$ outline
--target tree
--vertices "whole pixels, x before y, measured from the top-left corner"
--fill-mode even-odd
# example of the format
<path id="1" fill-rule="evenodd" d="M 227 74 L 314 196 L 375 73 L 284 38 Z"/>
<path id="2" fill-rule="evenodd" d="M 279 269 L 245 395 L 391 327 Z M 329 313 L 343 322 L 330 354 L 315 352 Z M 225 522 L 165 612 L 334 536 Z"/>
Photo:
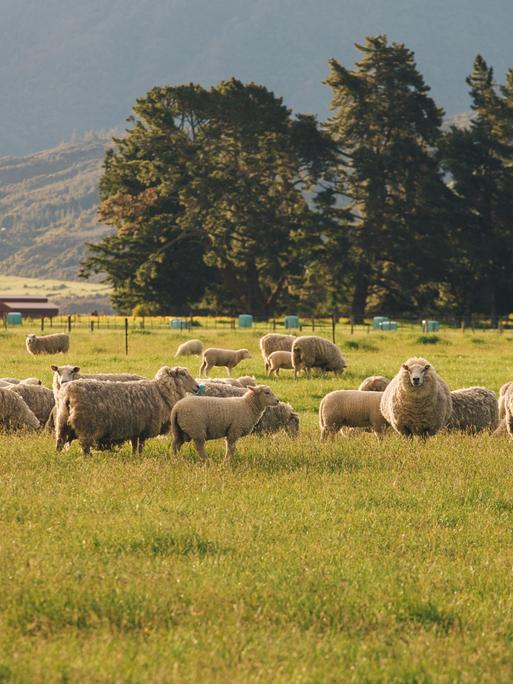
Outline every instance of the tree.
<path id="1" fill-rule="evenodd" d="M 444 235 L 448 197 L 434 152 L 440 133 L 442 114 L 429 95 L 429 90 L 415 64 L 413 52 L 402 44 L 388 43 L 386 36 L 367 37 L 365 44 L 356 46 L 363 56 L 350 71 L 332 58 L 327 82 L 333 93 L 332 106 L 333 114 L 325 125 L 338 146 L 337 162 L 332 171 L 332 195 L 339 208 L 340 218 L 338 229 L 346 234 L 348 246 L 348 266 L 352 281 L 351 310 L 355 321 L 362 321 L 369 294 L 380 290 L 387 295 L 389 305 L 404 309 L 412 303 L 411 295 L 419 284 L 436 277 L 443 271 L 444 251 Z"/>

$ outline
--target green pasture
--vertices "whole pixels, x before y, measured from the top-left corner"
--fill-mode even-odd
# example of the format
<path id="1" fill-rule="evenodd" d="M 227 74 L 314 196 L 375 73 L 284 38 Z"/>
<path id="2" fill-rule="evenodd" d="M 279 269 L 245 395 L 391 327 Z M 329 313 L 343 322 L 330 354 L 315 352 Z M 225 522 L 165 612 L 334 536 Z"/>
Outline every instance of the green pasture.
<path id="1" fill-rule="evenodd" d="M 513 681 L 513 444 L 505 437 L 441 434 L 424 442 L 388 435 L 382 440 L 363 432 L 319 444 L 316 412 L 321 398 L 331 389 L 356 387 L 365 376 L 377 373 L 391 376 L 409 355 L 425 356 L 453 388 L 482 384 L 495 390 L 513 376 L 513 333 L 443 331 L 427 338 L 415 327 L 395 333 L 337 331 L 337 340 L 350 366 L 344 376 L 293 380 L 289 371 L 268 383 L 300 412 L 302 432 L 297 441 L 284 436 L 243 438 L 234 461 L 225 464 L 223 443 L 208 442 L 209 460 L 203 464 L 188 444 L 178 460 L 171 457 L 168 438 L 149 441 L 141 458 L 133 458 L 129 446 L 84 458 L 77 444 L 57 456 L 51 436 L 0 436 L 0 682 L 483 682 Z M 0 333 L 0 376 L 38 376 L 51 383 L 50 363 L 74 363 L 86 371 L 131 371 L 151 376 L 162 364 L 174 365 L 174 350 L 188 335 L 168 330 L 131 330 L 127 357 L 122 330 L 73 330 L 70 353 L 65 357 L 30 357 L 24 349 L 24 333 L 11 329 Z M 265 381 L 256 332 L 209 331 L 193 330 L 208 345 L 250 349 L 254 357 L 235 369 Z M 198 357 L 178 359 L 197 375 Z"/>

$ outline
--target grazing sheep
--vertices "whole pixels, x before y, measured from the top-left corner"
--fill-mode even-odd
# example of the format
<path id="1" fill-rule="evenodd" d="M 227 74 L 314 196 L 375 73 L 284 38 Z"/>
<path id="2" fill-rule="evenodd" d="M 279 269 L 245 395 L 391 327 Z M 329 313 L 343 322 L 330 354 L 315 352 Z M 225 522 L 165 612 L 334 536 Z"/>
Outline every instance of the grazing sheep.
<path id="1" fill-rule="evenodd" d="M 498 406 L 499 408 L 499 420 L 502 421 L 505 416 L 505 405 L 504 403 L 506 391 L 513 385 L 513 381 L 509 381 L 501 386 L 499 392 Z"/>
<path id="2" fill-rule="evenodd" d="M 24 379 L 8 378 L 0 378 L 0 382 L 8 384 L 20 384 L 38 385 L 42 385 L 41 379 L 30 377 Z"/>
<path id="3" fill-rule="evenodd" d="M 47 354 L 66 353 L 69 349 L 69 335 L 66 333 L 59 333 L 43 336 L 38 336 L 34 334 L 27 335 L 26 340 L 26 348 L 28 352 L 34 355 L 41 354 Z"/>
<path id="4" fill-rule="evenodd" d="M 55 405 L 54 393 L 51 390 L 43 386 L 31 385 L 19 384 L 11 385 L 9 389 L 22 397 L 22 398 L 33 413 L 44 426 L 47 422 Z"/>
<path id="5" fill-rule="evenodd" d="M 191 355 L 201 355 L 203 351 L 203 344 L 200 340 L 196 339 L 192 339 L 185 342 L 180 345 L 175 353 L 175 357 Z"/>
<path id="6" fill-rule="evenodd" d="M 141 453 L 145 441 L 149 438 L 168 433 L 170 426 L 171 411 L 175 403 L 189 392 L 196 392 L 200 387 L 185 368 L 164 366 L 156 374 L 153 380 L 144 380 L 129 382 L 104 382 L 93 380 L 80 380 L 66 383 L 60 390 L 57 408 L 56 431 L 56 447 L 59 452 L 64 445 L 78 439 L 85 455 L 89 453 L 94 444 L 103 449 L 130 439 L 133 451 Z"/>
<path id="7" fill-rule="evenodd" d="M 236 380 L 241 386 L 245 387 L 252 386 L 256 386 L 257 384 L 256 380 L 254 376 L 239 376 Z"/>
<path id="8" fill-rule="evenodd" d="M 213 397 L 189 396 L 177 402 L 171 414 L 171 426 L 173 434 L 173 451 L 176 455 L 184 442 L 193 440 L 200 457 L 206 458 L 205 441 L 214 439 L 225 438 L 226 442 L 226 459 L 234 454 L 237 440 L 251 432 L 267 407 L 277 405 L 278 400 L 269 388 L 263 384 L 255 387 L 249 386 L 242 397 L 217 398 Z"/>
<path id="9" fill-rule="evenodd" d="M 329 436 L 333 435 L 343 427 L 371 428 L 378 434 L 384 431 L 388 425 L 380 410 L 380 404 L 383 393 L 378 391 L 352 390 L 337 390 L 329 393 L 322 399 L 319 409 L 319 421 L 321 433 L 321 441 L 326 440 Z"/>
<path id="10" fill-rule="evenodd" d="M 275 333 L 269 333 L 260 338 L 259 343 L 260 348 L 264 362 L 267 363 L 267 360 L 271 353 L 278 351 L 291 351 L 292 345 L 297 336 Z"/>
<path id="11" fill-rule="evenodd" d="M 374 376 L 370 376 L 364 379 L 358 388 L 358 390 L 363 391 L 368 391 L 383 392 L 390 382 L 390 379 L 383 376 L 375 375 Z"/>
<path id="12" fill-rule="evenodd" d="M 276 406 L 268 406 L 254 428 L 251 434 L 275 433 L 281 430 L 285 430 L 290 436 L 295 437 L 299 431 L 299 416 L 289 404 L 280 401 Z M 210 378 L 206 383 L 202 384 L 199 395 L 204 396 L 223 397 L 244 396 L 247 388 L 242 388 L 223 383 L 210 382 Z"/>
<path id="13" fill-rule="evenodd" d="M 266 371 L 271 377 L 274 373 L 278 378 L 280 369 L 293 369 L 292 360 L 292 353 L 288 351 L 275 351 L 270 354 L 267 359 L 265 365 Z"/>
<path id="14" fill-rule="evenodd" d="M 252 376 L 242 376 L 238 378 L 208 378 L 208 382 L 219 383 L 230 385 L 236 387 L 243 388 L 249 386 L 256 386 L 256 379 Z"/>
<path id="15" fill-rule="evenodd" d="M 298 373 L 303 370 L 308 374 L 311 368 L 316 368 L 325 371 L 332 371 L 337 375 L 342 372 L 347 365 L 340 351 L 337 346 L 328 340 L 317 336 L 303 336 L 296 338 L 292 346 L 292 360 L 294 371 L 294 378 L 296 378 Z"/>
<path id="16" fill-rule="evenodd" d="M 142 376 L 134 374 L 124 373 L 103 373 L 81 374 L 79 366 L 65 365 L 61 366 L 51 365 L 50 367 L 54 374 L 52 386 L 55 395 L 57 394 L 61 386 L 71 381 L 80 379 L 89 380 L 94 380 L 102 382 L 127 382 L 147 379 Z"/>
<path id="17" fill-rule="evenodd" d="M 8 389 L 4 388 L 0 388 L 0 425 L 4 431 L 19 430 L 25 430 L 34 431 L 39 429 L 40 425 L 39 421 L 26 404 L 22 397 Z"/>
<path id="18" fill-rule="evenodd" d="M 199 372 L 201 377 L 208 376 L 209 371 L 216 366 L 225 366 L 229 375 L 231 375 L 231 369 L 238 365 L 242 360 L 251 358 L 250 352 L 246 349 L 233 350 L 217 348 L 209 348 L 203 352 L 203 357 Z"/>
<path id="19" fill-rule="evenodd" d="M 453 391 L 451 392 L 452 406 L 452 412 L 449 420 L 447 424 L 447 429 L 458 430 L 466 430 L 474 432 L 478 432 L 485 429 L 494 430 L 497 428 L 499 420 L 498 413 L 498 403 L 494 392 L 482 387 L 471 387 Z"/>
<path id="20" fill-rule="evenodd" d="M 407 436 L 418 435 L 423 436 L 434 435 L 447 424 L 452 412 L 452 403 L 451 394 L 446 384 L 427 360 L 414 357 L 407 360 L 383 392 L 380 408 L 384 418 L 388 421 L 395 431 Z"/>

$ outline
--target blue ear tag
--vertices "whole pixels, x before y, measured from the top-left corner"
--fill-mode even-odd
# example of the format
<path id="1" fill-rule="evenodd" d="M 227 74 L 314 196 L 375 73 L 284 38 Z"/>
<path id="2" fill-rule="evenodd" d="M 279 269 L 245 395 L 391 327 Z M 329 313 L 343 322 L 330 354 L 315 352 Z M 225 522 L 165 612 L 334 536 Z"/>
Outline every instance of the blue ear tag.
<path id="1" fill-rule="evenodd" d="M 205 388 L 206 390 L 205 384 L 199 384 L 199 386 L 196 392 L 196 395 L 199 396 L 204 396 L 205 394 Z"/>

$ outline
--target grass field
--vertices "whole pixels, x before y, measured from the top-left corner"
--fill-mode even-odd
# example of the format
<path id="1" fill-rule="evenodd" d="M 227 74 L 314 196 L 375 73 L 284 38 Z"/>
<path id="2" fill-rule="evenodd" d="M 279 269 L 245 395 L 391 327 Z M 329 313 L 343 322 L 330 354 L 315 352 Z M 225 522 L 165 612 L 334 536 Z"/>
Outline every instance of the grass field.
<path id="1" fill-rule="evenodd" d="M 371 373 L 394 374 L 402 361 L 414 354 L 426 356 L 453 388 L 482 384 L 495 390 L 513 375 L 513 336 L 482 333 L 441 332 L 437 344 L 421 344 L 419 330 L 402 332 L 338 337 L 350 367 L 344 377 L 293 381 L 288 373 L 270 383 L 278 395 L 300 410 L 302 431 L 300 439 L 247 437 L 240 441 L 237 459 L 224 464 L 222 442 L 208 443 L 209 461 L 202 464 L 188 445 L 179 461 L 170 457 L 168 439 L 149 441 L 142 458 L 132 458 L 129 447 L 84 458 L 77 445 L 57 456 L 51 437 L 2 436 L 0 440 L 0 682 L 512 682 L 513 669 L 513 444 L 506 438 L 441 434 L 425 442 L 390 435 L 381 441 L 365 432 L 319 445 L 316 410 L 323 395 L 332 389 L 355 387 Z M 68 361 L 88 370 L 124 370 L 152 375 L 161 364 L 174 364 L 173 351 L 184 336 L 167 330 L 131 332 L 129 357 L 124 357 L 122 331 L 74 331 Z M 21 331 L 0 332 L 1 375 L 38 376 L 50 383 L 49 364 L 61 359 L 32 358 L 24 351 Z M 209 345 L 250 347 L 254 358 L 238 367 L 264 380 L 256 333 L 193 331 Z M 195 357 L 184 363 L 196 374 L 200 363 Z"/>

